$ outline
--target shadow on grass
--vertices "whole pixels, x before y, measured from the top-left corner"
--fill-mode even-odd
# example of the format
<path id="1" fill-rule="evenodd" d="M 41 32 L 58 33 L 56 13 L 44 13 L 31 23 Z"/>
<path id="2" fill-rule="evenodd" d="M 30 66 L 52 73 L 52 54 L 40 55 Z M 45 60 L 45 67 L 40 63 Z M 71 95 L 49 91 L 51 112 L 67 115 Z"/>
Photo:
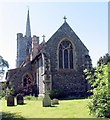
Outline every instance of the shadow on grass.
<path id="1" fill-rule="evenodd" d="M 15 107 L 19 105 L 22 106 L 22 105 L 26 105 L 28 103 L 24 103 L 22 104 L 18 104 L 11 106 L 6 106 L 9 107 Z"/>
<path id="2" fill-rule="evenodd" d="M 26 120 L 26 119 L 16 113 L 14 113 L 2 112 L 2 120 Z"/>
<path id="3" fill-rule="evenodd" d="M 49 107 L 56 107 L 58 106 L 52 105 Z"/>
<path id="4" fill-rule="evenodd" d="M 20 106 L 25 105 L 28 103 L 22 103 L 24 104 L 19 104 L 17 105 L 22 105 Z"/>
<path id="5" fill-rule="evenodd" d="M 61 100 L 79 100 L 84 99 L 88 99 L 88 97 L 82 97 L 78 96 L 80 97 L 73 96 L 69 96 L 67 97 L 58 99 Z"/>

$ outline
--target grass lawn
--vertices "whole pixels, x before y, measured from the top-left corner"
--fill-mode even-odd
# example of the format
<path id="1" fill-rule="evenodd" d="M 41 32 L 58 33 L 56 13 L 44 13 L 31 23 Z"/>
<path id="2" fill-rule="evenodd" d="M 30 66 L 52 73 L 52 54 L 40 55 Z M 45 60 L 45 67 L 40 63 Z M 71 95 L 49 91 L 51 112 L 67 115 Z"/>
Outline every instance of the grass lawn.
<path id="1" fill-rule="evenodd" d="M 56 105 L 52 107 L 42 107 L 42 100 L 25 100 L 25 104 L 23 105 L 18 105 L 13 107 L 9 107 L 9 105 L 7 108 L 6 101 L 7 100 L 2 100 L 2 112 L 4 118 L 9 117 L 13 118 L 14 117 L 23 118 L 21 119 L 26 118 L 92 118 L 94 117 L 89 115 L 89 111 L 87 107 L 87 105 L 89 101 L 88 99 L 80 99 L 78 100 L 60 100 L 59 103 L 61 104 L 57 105 Z"/>

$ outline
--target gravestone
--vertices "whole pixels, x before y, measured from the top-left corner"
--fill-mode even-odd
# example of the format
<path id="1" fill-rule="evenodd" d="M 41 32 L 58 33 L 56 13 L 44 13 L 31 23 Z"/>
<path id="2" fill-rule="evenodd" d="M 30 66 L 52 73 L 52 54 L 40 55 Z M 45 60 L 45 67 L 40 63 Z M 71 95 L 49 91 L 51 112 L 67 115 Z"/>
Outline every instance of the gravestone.
<path id="1" fill-rule="evenodd" d="M 51 105 L 51 100 L 49 96 L 49 94 L 45 94 L 43 100 L 43 107 L 50 107 Z"/>
<path id="2" fill-rule="evenodd" d="M 54 98 L 52 101 L 52 105 L 54 105 L 59 104 L 59 103 L 58 99 Z"/>
<path id="3" fill-rule="evenodd" d="M 10 95 L 8 95 L 7 98 L 7 106 L 14 106 L 15 104 L 14 100 L 14 96 Z"/>
<path id="4" fill-rule="evenodd" d="M 24 103 L 24 99 L 22 94 L 17 94 L 16 98 L 17 102 L 17 105 L 23 105 Z"/>

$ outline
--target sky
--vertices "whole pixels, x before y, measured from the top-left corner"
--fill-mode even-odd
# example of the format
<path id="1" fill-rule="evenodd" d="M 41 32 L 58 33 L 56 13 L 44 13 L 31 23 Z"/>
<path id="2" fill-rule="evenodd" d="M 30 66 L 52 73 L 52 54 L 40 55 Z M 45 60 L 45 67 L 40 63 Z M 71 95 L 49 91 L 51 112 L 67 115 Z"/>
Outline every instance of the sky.
<path id="1" fill-rule="evenodd" d="M 1 2 L 0 5 L 0 54 L 4 59 L 8 61 L 10 66 L 9 69 L 12 69 L 16 67 L 16 51 L 17 45 L 16 43 L 17 33 L 23 33 L 25 36 L 26 26 L 27 11 L 29 7 L 30 14 L 31 34 L 32 36 L 35 35 L 40 37 L 40 42 L 42 42 L 42 39 L 43 33 L 46 37 L 46 41 L 53 35 L 64 22 L 63 16 L 64 17 L 65 15 L 67 18 L 67 22 L 85 45 L 88 49 L 92 60 L 93 66 L 96 66 L 97 60 L 108 52 L 108 2 L 37 2 L 33 1 L 29 2 L 16 2 L 13 1 L 9 2 Z"/>

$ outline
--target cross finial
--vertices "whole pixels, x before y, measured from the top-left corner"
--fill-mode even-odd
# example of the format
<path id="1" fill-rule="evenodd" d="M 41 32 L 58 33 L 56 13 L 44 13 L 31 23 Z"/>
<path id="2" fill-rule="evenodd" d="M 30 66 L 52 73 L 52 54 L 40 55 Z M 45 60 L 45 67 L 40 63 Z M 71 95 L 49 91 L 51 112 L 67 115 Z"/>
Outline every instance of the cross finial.
<path id="1" fill-rule="evenodd" d="M 45 35 L 41 36 L 43 37 L 43 42 L 45 42 Z"/>
<path id="2" fill-rule="evenodd" d="M 63 17 L 64 21 L 65 23 L 67 18 L 66 17 L 66 16 Z"/>

